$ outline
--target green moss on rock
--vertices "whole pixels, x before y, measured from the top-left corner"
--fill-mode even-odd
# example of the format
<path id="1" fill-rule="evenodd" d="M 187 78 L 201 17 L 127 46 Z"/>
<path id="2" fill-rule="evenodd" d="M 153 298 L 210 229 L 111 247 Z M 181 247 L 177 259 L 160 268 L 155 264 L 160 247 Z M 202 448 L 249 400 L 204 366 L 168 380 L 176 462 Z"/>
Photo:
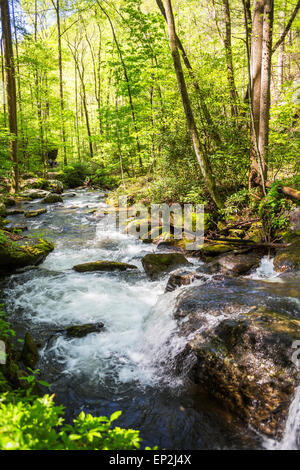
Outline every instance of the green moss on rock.
<path id="1" fill-rule="evenodd" d="M 74 266 L 72 269 L 78 272 L 83 273 L 87 272 L 104 271 L 108 272 L 115 271 L 126 271 L 127 269 L 132 270 L 132 269 L 136 269 L 138 268 L 134 265 L 129 264 L 120 262 L 112 261 L 99 260 L 94 262 L 85 263 L 78 265 Z"/>

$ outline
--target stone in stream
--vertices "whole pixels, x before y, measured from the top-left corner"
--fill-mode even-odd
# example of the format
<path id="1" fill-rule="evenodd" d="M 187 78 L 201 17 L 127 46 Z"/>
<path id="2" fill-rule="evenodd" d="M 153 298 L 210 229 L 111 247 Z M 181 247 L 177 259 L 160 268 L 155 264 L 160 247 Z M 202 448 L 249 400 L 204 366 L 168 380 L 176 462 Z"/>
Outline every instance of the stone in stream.
<path id="1" fill-rule="evenodd" d="M 23 361 L 24 365 L 31 368 L 32 369 L 34 369 L 38 361 L 39 355 L 37 346 L 33 339 L 31 335 L 27 332 L 25 335 L 24 343 L 23 348 L 21 354 L 21 360 Z"/>
<path id="2" fill-rule="evenodd" d="M 300 240 L 299 238 L 288 246 L 278 250 L 274 259 L 274 267 L 277 272 L 287 272 L 291 271 L 292 272 L 300 270 Z"/>
<path id="3" fill-rule="evenodd" d="M 65 192 L 67 193 L 62 193 L 61 195 L 62 197 L 71 198 L 76 197 L 76 193 L 70 192 Z"/>
<path id="4" fill-rule="evenodd" d="M 34 210 L 25 212 L 25 217 L 28 218 L 32 218 L 38 216 L 47 212 L 47 209 L 37 209 L 39 210 Z"/>
<path id="5" fill-rule="evenodd" d="M 178 270 L 172 273 L 169 278 L 167 284 L 165 291 L 166 292 L 171 292 L 175 290 L 179 287 L 188 285 L 195 281 L 197 279 L 201 277 L 200 275 L 199 275 L 195 272 L 188 271 L 186 270 L 178 269 Z"/>
<path id="6" fill-rule="evenodd" d="M 27 198 L 32 200 L 37 199 L 41 199 L 46 197 L 49 193 L 49 191 L 42 190 L 38 189 L 27 189 L 29 190 L 24 191 L 18 195 L 23 198 Z"/>
<path id="7" fill-rule="evenodd" d="M 6 207 L 4 203 L 0 202 L 0 217 L 4 217 L 6 215 L 7 211 Z"/>
<path id="8" fill-rule="evenodd" d="M 182 253 L 152 253 L 148 254 L 142 258 L 142 264 L 145 271 L 147 275 L 150 279 L 156 279 L 165 273 L 173 271 L 176 267 L 183 266 L 187 266 L 191 264 L 185 257 Z"/>
<path id="9" fill-rule="evenodd" d="M 98 261 L 85 263 L 74 266 L 72 269 L 78 272 L 82 273 L 89 272 L 102 271 L 106 272 L 117 271 L 126 271 L 127 269 L 132 270 L 132 269 L 136 269 L 138 268 L 134 265 L 129 264 L 115 261 L 111 261 L 99 260 Z"/>
<path id="10" fill-rule="evenodd" d="M 97 323 L 84 324 L 82 325 L 68 326 L 65 331 L 66 331 L 66 335 L 69 337 L 75 338 L 79 338 L 87 336 L 88 334 L 101 331 L 103 329 L 104 325 L 101 321 Z"/>
<path id="11" fill-rule="evenodd" d="M 10 209 L 12 210 L 8 210 L 7 213 L 8 217 L 10 215 L 17 215 L 24 214 L 24 210 L 22 209 Z"/>
<path id="12" fill-rule="evenodd" d="M 42 199 L 41 203 L 44 204 L 62 203 L 63 203 L 63 199 L 62 198 L 59 194 L 53 193 L 51 193 L 46 196 L 46 197 Z"/>
<path id="13" fill-rule="evenodd" d="M 188 287 L 179 293 L 173 316 L 178 320 L 179 334 L 187 338 L 186 346 L 175 358 L 177 373 L 187 375 L 193 383 L 197 384 L 237 415 L 260 432 L 276 437 L 281 437 L 289 407 L 293 399 L 299 377 L 299 372 L 293 360 L 293 343 L 300 340 L 300 320 L 293 315 L 293 305 L 290 309 L 291 313 L 287 313 L 288 303 L 283 307 L 272 290 L 272 285 L 251 280 L 240 280 L 232 278 L 198 287 Z"/>
<path id="14" fill-rule="evenodd" d="M 250 270 L 258 267 L 261 259 L 264 254 L 263 250 L 262 252 L 256 251 L 257 252 L 245 253 L 231 253 L 224 256 L 219 257 L 215 262 L 223 271 L 228 272 L 234 275 L 242 275 L 248 273 Z"/>
<path id="15" fill-rule="evenodd" d="M 32 239 L 28 238 L 16 241 L 12 241 L 8 236 L 0 245 L 0 274 L 5 275 L 13 272 L 17 269 L 27 266 L 37 265 L 41 263 L 54 248 L 53 244 L 43 239 Z"/>

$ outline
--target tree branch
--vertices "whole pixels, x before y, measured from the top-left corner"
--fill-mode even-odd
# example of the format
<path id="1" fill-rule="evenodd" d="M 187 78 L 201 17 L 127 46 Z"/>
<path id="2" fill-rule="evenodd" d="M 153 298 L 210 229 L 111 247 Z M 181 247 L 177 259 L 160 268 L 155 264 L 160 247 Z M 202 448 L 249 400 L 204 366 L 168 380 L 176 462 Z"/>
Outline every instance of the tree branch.
<path id="1" fill-rule="evenodd" d="M 293 22 L 299 10 L 300 6 L 300 0 L 298 0 L 298 1 L 292 14 L 284 30 L 279 39 L 275 44 L 272 50 L 272 55 L 276 50 L 280 45 L 281 45 L 290 29 Z"/>

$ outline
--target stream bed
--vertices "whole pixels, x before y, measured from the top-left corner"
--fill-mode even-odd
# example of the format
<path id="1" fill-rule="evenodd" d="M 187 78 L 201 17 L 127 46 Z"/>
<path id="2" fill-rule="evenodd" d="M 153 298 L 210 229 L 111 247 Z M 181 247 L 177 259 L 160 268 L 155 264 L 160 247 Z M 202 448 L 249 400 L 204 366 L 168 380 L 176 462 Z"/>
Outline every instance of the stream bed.
<path id="1" fill-rule="evenodd" d="M 83 410 L 96 416 L 107 415 L 121 409 L 123 413 L 116 425 L 140 430 L 144 445 L 175 449 L 238 449 L 283 448 L 299 448 L 299 425 L 300 409 L 298 393 L 291 408 L 286 434 L 281 444 L 266 439 L 223 408 L 221 404 L 202 393 L 186 379 L 175 374 L 172 367 L 173 358 L 184 346 L 185 338 L 177 333 L 177 325 L 172 315 L 174 304 L 178 291 L 164 294 L 168 276 L 158 281 L 150 281 L 142 269 L 141 258 L 156 248 L 116 230 L 108 217 L 100 216 L 91 209 L 106 207 L 104 194 L 99 191 L 77 190 L 74 197 L 65 197 L 64 204 L 47 205 L 47 213 L 28 220 L 22 215 L 11 216 L 12 224 L 27 224 L 29 234 L 41 235 L 55 243 L 55 249 L 38 268 L 13 275 L 5 280 L 4 293 L 10 320 L 20 338 L 29 330 L 40 347 L 40 378 L 50 383 L 50 392 L 55 394 L 57 403 L 65 405 L 67 419 L 70 420 Z M 270 260 L 264 258 L 260 266 L 250 277 L 262 283 L 272 283 L 279 302 L 292 300 L 293 309 L 299 309 L 300 288 L 296 285 L 284 285 L 284 281 L 277 279 Z M 74 265 L 98 259 L 120 261 L 136 265 L 139 271 L 111 273 L 77 273 L 71 269 Z M 68 338 L 54 332 L 67 326 L 103 322 L 104 330 L 81 338 Z M 42 207 L 38 200 L 19 206 L 26 209 Z M 197 267 L 202 263 L 194 259 L 188 259 Z"/>

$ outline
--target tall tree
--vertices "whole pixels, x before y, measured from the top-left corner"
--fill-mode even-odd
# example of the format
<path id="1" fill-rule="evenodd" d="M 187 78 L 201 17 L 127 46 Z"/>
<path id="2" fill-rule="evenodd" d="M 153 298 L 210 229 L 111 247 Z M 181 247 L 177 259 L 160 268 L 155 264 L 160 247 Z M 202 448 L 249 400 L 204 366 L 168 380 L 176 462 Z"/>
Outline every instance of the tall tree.
<path id="1" fill-rule="evenodd" d="M 67 160 L 66 137 L 65 125 L 64 118 L 64 101 L 63 78 L 62 54 L 61 35 L 61 27 L 60 4 L 60 0 L 56 0 L 56 4 L 54 0 L 51 1 L 56 13 L 57 30 L 58 40 L 58 56 L 59 78 L 60 105 L 61 134 L 61 139 L 62 143 L 64 160 L 64 164 L 67 165 L 68 161 Z"/>
<path id="2" fill-rule="evenodd" d="M 10 16 L 8 0 L 0 0 L 1 10 L 1 18 L 3 41 L 5 68 L 6 86 L 7 104 L 9 128 L 11 135 L 11 147 L 12 169 L 12 188 L 14 192 L 17 192 L 19 187 L 19 176 L 18 153 L 18 147 L 17 136 L 18 132 L 17 119 L 17 108 L 16 89 L 15 72 L 13 48 L 11 31 Z"/>
<path id="3" fill-rule="evenodd" d="M 177 44 L 175 22 L 171 2 L 170 0 L 164 0 L 164 5 L 168 27 L 170 47 L 175 71 L 182 102 L 186 117 L 187 123 L 191 136 L 195 153 L 204 179 L 205 183 L 212 198 L 220 209 L 223 207 L 223 202 L 218 191 L 209 161 L 199 137 L 199 135 L 194 116 L 184 76 L 179 52 Z"/>

